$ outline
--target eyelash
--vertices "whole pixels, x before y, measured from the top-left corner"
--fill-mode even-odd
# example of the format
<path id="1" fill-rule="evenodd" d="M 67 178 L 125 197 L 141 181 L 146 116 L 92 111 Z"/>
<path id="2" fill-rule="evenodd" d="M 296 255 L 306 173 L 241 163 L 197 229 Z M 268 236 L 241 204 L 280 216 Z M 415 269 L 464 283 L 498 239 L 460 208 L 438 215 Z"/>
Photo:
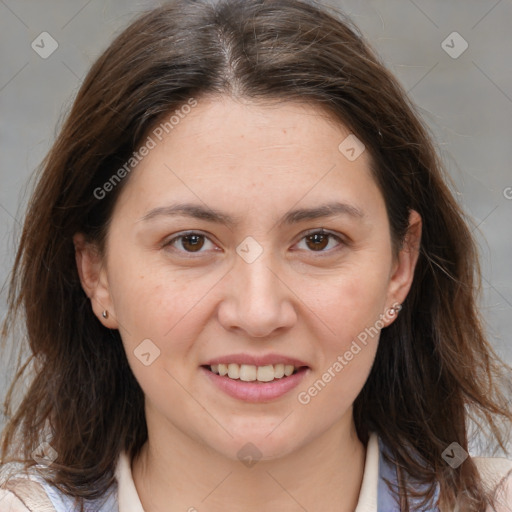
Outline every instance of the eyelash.
<path id="1" fill-rule="evenodd" d="M 348 244 L 341 237 L 331 232 L 322 229 L 316 229 L 310 230 L 303 234 L 303 235 L 299 241 L 300 242 L 309 236 L 317 234 L 324 235 L 328 237 L 336 239 L 341 246 Z M 186 231 L 171 239 L 163 244 L 163 247 L 171 246 L 177 241 L 191 235 L 198 235 L 211 241 L 207 235 L 197 231 Z M 328 253 L 327 256 L 340 249 L 340 247 L 328 250 L 314 251 L 306 251 L 313 253 L 317 252 L 320 255 L 315 257 L 322 257 L 323 254 Z M 175 250 L 181 253 L 188 254 L 191 256 L 184 256 L 187 258 L 195 258 L 198 256 L 192 256 L 195 254 L 199 255 L 206 251 L 190 252 L 173 248 Z"/>

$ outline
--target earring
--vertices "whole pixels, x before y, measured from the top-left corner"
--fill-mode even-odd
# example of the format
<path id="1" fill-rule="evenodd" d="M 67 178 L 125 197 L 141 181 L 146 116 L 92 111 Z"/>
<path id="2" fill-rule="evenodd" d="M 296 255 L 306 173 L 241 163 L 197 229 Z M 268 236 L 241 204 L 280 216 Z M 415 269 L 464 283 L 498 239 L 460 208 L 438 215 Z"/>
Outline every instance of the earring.
<path id="1" fill-rule="evenodd" d="M 107 319 L 108 317 L 108 311 L 106 310 L 105 309 L 102 313 L 103 318 Z"/>
<path id="2" fill-rule="evenodd" d="M 401 304 L 397 304 L 393 306 L 392 306 L 389 311 L 392 316 L 394 316 L 399 313 L 399 312 L 402 308 L 402 306 Z"/>

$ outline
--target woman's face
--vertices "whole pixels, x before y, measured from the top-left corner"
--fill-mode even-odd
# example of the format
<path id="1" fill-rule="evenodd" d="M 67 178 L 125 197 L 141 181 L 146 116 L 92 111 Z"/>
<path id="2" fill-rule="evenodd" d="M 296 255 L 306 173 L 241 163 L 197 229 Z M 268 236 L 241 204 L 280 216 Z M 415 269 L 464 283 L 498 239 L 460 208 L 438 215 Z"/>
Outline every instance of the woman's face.
<path id="1" fill-rule="evenodd" d="M 347 131 L 311 105 L 288 103 L 273 107 L 218 98 L 203 99 L 169 129 L 149 133 L 155 145 L 132 172 L 117 202 L 109 230 L 105 258 L 100 263 L 86 250 L 78 258 L 83 283 L 98 317 L 107 327 L 119 329 L 130 365 L 145 394 L 149 432 L 172 432 L 206 445 L 232 460 L 246 443 L 252 442 L 266 459 L 287 455 L 334 429 L 342 430 L 352 426 L 352 404 L 366 381 L 378 346 L 378 330 L 393 320 L 388 308 L 403 301 L 410 287 L 416 254 L 406 249 L 393 259 L 390 232 L 384 200 L 369 171 L 369 155 Z M 232 363 L 228 377 L 212 374 L 209 363 Z M 293 364 L 300 372 L 283 378 L 281 364 Z M 412 214 L 412 232 L 418 234 L 419 220 Z M 240 367 L 243 380 L 232 378 Z M 101 311 L 108 310 L 109 318 L 102 318 Z M 269 382 L 250 381 L 256 376 Z"/>

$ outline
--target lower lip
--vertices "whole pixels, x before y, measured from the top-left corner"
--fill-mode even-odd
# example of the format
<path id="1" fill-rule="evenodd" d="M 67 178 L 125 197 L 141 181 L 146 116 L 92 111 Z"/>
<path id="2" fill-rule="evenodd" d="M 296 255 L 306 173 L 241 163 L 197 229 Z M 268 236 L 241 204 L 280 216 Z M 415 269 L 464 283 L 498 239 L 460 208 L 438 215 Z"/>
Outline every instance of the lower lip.
<path id="1" fill-rule="evenodd" d="M 256 403 L 265 402 L 279 398 L 297 386 L 305 376 L 310 368 L 303 368 L 294 374 L 277 380 L 265 383 L 255 382 L 248 382 L 232 379 L 226 376 L 221 376 L 201 366 L 200 370 L 221 390 L 230 396 L 248 402 Z"/>

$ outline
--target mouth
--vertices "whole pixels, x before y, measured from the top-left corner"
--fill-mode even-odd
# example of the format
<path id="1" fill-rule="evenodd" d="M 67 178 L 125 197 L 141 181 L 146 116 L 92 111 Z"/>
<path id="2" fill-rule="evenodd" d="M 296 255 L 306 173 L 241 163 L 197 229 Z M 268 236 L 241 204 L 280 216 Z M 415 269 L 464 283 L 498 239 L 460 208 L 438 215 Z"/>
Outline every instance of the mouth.
<path id="1" fill-rule="evenodd" d="M 228 363 L 218 363 L 220 364 L 202 365 L 202 367 L 214 374 L 234 380 L 239 380 L 245 382 L 266 383 L 278 381 L 289 377 L 309 368 L 308 366 L 296 366 L 282 363 L 259 366 L 247 364 Z"/>
<path id="2" fill-rule="evenodd" d="M 207 378 L 207 382 L 213 385 L 213 389 L 220 391 L 232 398 L 251 403 L 266 403 L 285 396 L 300 383 L 311 370 L 308 366 L 302 366 L 286 365 L 282 363 L 261 366 L 232 363 L 226 364 L 221 363 L 209 365 L 202 365 L 200 369 L 203 375 Z"/>

